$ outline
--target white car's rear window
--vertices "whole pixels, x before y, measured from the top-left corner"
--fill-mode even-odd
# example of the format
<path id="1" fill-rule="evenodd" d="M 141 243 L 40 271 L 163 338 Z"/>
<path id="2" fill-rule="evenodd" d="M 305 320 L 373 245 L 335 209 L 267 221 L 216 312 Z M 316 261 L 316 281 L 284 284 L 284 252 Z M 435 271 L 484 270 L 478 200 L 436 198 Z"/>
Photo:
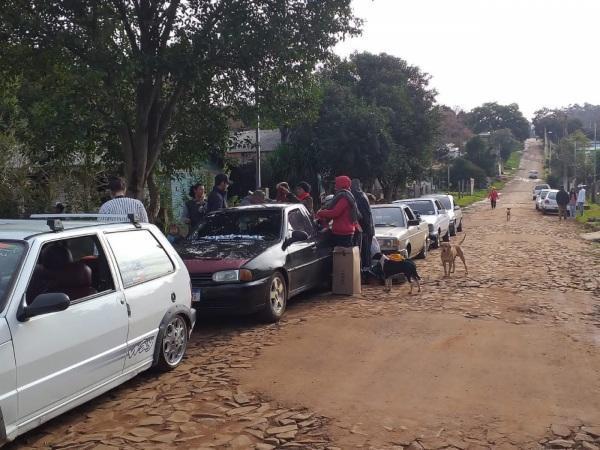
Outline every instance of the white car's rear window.
<path id="1" fill-rule="evenodd" d="M 173 263 L 161 245 L 149 231 L 145 230 L 132 231 L 113 233 L 109 234 L 107 238 L 115 256 L 122 277 L 123 283 L 125 288 L 129 287 L 155 279 L 173 272 L 174 268 Z"/>

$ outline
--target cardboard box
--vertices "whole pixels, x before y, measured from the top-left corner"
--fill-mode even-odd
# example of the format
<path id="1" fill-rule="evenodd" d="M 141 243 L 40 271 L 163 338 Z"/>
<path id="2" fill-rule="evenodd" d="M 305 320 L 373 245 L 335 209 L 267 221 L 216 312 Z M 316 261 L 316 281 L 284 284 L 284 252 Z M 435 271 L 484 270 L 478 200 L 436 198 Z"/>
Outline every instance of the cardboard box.
<path id="1" fill-rule="evenodd" d="M 333 267 L 332 292 L 335 294 L 348 295 L 361 294 L 361 288 L 360 255 L 359 247 L 353 247 L 349 248 L 345 247 L 335 247 L 333 251 Z"/>

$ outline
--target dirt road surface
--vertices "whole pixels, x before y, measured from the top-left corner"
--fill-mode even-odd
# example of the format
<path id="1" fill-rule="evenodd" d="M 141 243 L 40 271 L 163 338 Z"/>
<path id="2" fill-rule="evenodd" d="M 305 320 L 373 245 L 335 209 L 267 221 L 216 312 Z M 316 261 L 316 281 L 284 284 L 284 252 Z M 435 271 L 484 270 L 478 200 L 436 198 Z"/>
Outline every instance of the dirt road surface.
<path id="1" fill-rule="evenodd" d="M 248 318 L 200 322 L 192 338 L 186 361 L 178 370 L 164 375 L 146 374 L 18 439 L 10 448 L 82 448 L 99 450 L 121 448 L 222 448 L 267 450 L 277 448 L 452 449 L 571 448 L 600 449 L 600 248 L 579 238 L 580 229 L 573 222 L 559 224 L 557 216 L 544 216 L 534 211 L 531 193 L 534 182 L 525 178 L 529 169 L 541 169 L 539 145 L 529 140 L 518 175 L 503 191 L 496 211 L 483 202 L 466 211 L 464 248 L 470 273 L 466 277 L 460 262 L 453 277 L 444 279 L 438 251 L 431 252 L 426 260 L 417 262 L 423 281 L 423 293 L 410 296 L 406 285 L 395 286 L 389 295 L 378 287 L 369 287 L 353 298 L 314 293 L 291 303 L 281 324 L 264 326 Z M 506 208 L 511 207 L 511 222 L 506 221 Z"/>

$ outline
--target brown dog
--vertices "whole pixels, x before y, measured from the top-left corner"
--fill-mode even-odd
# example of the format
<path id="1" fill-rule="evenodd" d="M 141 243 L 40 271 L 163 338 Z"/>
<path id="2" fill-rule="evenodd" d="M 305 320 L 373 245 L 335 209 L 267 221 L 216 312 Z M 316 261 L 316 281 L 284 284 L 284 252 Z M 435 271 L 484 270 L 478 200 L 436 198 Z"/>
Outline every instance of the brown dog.
<path id="1" fill-rule="evenodd" d="M 444 269 L 444 276 L 449 277 L 451 273 L 455 272 L 455 260 L 458 256 L 462 261 L 464 265 L 465 269 L 465 275 L 468 275 L 467 267 L 464 255 L 461 246 L 466 238 L 466 233 L 460 244 L 452 244 L 448 242 L 444 242 L 440 244 L 441 252 L 441 259 Z M 448 270 L 446 267 L 448 264 Z"/>

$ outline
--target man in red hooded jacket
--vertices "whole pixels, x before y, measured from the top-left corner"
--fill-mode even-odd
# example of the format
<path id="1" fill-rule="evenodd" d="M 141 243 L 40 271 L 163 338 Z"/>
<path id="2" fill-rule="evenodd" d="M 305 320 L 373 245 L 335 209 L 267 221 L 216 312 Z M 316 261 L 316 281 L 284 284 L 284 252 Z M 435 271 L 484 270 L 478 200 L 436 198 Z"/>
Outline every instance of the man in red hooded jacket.
<path id="1" fill-rule="evenodd" d="M 327 207 L 327 209 L 321 209 L 316 215 L 318 219 L 333 220 L 332 231 L 333 246 L 352 247 L 354 234 L 358 227 L 358 223 L 359 215 L 355 199 L 350 191 L 351 181 L 349 177 L 345 176 L 340 176 L 335 178 L 335 186 L 336 194 Z"/>

